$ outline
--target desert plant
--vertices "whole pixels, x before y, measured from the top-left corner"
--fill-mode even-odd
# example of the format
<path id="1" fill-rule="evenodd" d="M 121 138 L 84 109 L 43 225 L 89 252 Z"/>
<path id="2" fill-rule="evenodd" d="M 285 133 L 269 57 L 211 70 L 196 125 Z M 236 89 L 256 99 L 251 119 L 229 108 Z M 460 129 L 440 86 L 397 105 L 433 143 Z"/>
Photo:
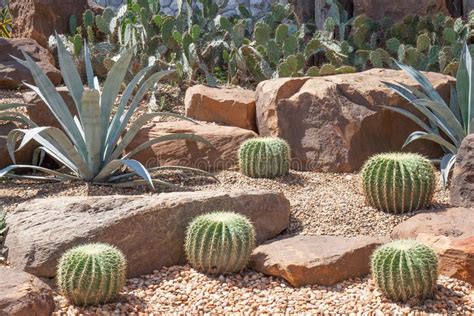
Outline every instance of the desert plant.
<path id="1" fill-rule="evenodd" d="M 401 213 L 413 211 L 424 208 L 430 205 L 436 184 L 435 178 L 434 169 L 430 161 L 423 157 L 417 154 L 407 153 L 385 153 L 376 155 L 370 158 L 363 167 L 362 174 L 363 189 L 368 203 L 377 209 L 392 213 Z"/>
<path id="2" fill-rule="evenodd" d="M 63 78 L 74 102 L 76 113 L 72 113 L 49 79 L 28 55 L 24 53 L 25 60 L 16 60 L 30 70 L 37 86 L 25 84 L 41 96 L 63 129 L 51 127 L 40 127 L 20 113 L 11 111 L 16 105 L 0 105 L 0 119 L 19 121 L 27 125 L 28 129 L 15 129 L 8 134 L 7 145 L 11 159 L 15 163 L 15 148 L 18 140 L 22 138 L 19 150 L 32 140 L 36 140 L 40 145 L 36 155 L 47 154 L 65 167 L 57 171 L 34 165 L 12 165 L 0 170 L 0 177 L 5 176 L 24 178 L 32 178 L 27 175 L 18 175 L 11 173 L 17 169 L 29 169 L 45 173 L 50 176 L 34 176 L 33 179 L 54 180 L 81 180 L 93 183 L 123 186 L 133 186 L 145 184 L 154 189 L 156 185 L 170 185 L 169 183 L 152 178 L 149 172 L 163 168 L 153 168 L 149 170 L 139 162 L 130 158 L 139 152 L 156 143 L 178 139 L 187 139 L 211 144 L 202 138 L 192 134 L 174 134 L 164 135 L 148 141 L 124 155 L 125 150 L 144 124 L 158 116 L 170 116 L 191 121 L 190 119 L 170 113 L 159 112 L 142 114 L 132 124 L 130 121 L 140 102 L 148 91 L 161 79 L 171 74 L 173 71 L 161 71 L 150 75 L 148 79 L 144 79 L 151 67 L 141 70 L 128 85 L 122 94 L 117 110 L 113 111 L 114 104 L 119 94 L 133 54 L 133 50 L 127 50 L 111 69 L 102 89 L 99 86 L 98 80 L 94 77 L 88 49 L 85 49 L 85 56 L 87 75 L 87 88 L 83 86 L 79 73 L 60 38 L 57 38 L 59 62 Z M 130 169 L 129 173 L 121 174 L 123 167 Z M 135 176 L 142 180 L 134 180 Z"/>
<path id="3" fill-rule="evenodd" d="M 285 175 L 289 172 L 290 166 L 290 149 L 288 143 L 280 138 L 261 138 L 249 139 L 242 144 L 239 151 L 239 161 L 241 172 L 246 175 L 253 178 L 273 178 Z"/>
<path id="4" fill-rule="evenodd" d="M 12 22 L 13 24 L 12 17 L 8 9 L 8 2 L 7 0 L 4 7 L 0 7 L 0 38 L 11 38 L 12 34 Z"/>
<path id="5" fill-rule="evenodd" d="M 238 272 L 244 269 L 248 262 L 251 254 L 255 246 L 255 230 L 249 219 L 242 215 L 230 212 L 214 212 L 199 216 L 193 220 L 187 229 L 184 248 L 188 260 L 194 268 L 203 271 L 207 273 L 218 274 L 229 272 Z"/>
<path id="6" fill-rule="evenodd" d="M 106 244 L 96 243 L 94 244 L 87 244 L 73 248 L 64 253 L 59 262 L 57 274 L 57 278 L 58 286 L 62 294 L 69 299 L 76 305 L 82 306 L 103 304 L 111 301 L 116 298 L 125 283 L 127 261 L 122 252 L 115 247 Z"/>
<path id="7" fill-rule="evenodd" d="M 406 301 L 412 298 L 419 298 L 421 299 L 430 297 L 435 289 L 438 276 L 437 266 L 438 262 L 435 252 L 429 247 L 414 240 L 399 240 L 383 245 L 375 250 L 372 256 L 371 265 L 372 276 L 377 286 L 387 298 L 396 301 Z"/>
<path id="8" fill-rule="evenodd" d="M 441 180 L 444 187 L 447 184 L 450 172 L 456 160 L 456 156 L 462 141 L 469 134 L 474 132 L 474 91 L 472 87 L 474 84 L 474 66 L 468 46 L 465 44 L 461 55 L 459 69 L 457 73 L 456 89 L 452 88 L 449 106 L 423 74 L 411 67 L 395 61 L 395 63 L 420 85 L 422 92 L 416 89 L 410 88 L 404 85 L 385 82 L 386 85 L 408 101 L 422 114 L 426 117 L 429 123 L 426 123 L 417 116 L 411 112 L 400 108 L 392 107 L 385 107 L 391 110 L 400 113 L 414 122 L 425 131 L 415 131 L 406 139 L 405 146 L 416 140 L 422 139 L 429 140 L 437 143 L 442 147 L 446 154 L 441 160 L 440 164 L 441 170 Z"/>
<path id="9" fill-rule="evenodd" d="M 0 250 L 2 249 L 6 236 L 8 229 L 8 227 L 6 221 L 6 214 L 4 211 L 0 211 Z"/>

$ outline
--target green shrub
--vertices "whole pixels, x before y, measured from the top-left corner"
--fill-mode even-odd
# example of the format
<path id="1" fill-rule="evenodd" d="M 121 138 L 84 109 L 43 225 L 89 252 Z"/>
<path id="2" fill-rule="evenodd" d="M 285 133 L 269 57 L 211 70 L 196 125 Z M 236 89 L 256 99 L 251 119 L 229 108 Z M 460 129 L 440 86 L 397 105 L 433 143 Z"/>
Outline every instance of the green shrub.
<path id="1" fill-rule="evenodd" d="M 246 175 L 253 178 L 273 178 L 285 175 L 289 172 L 290 166 L 290 149 L 287 142 L 278 138 L 271 138 L 261 138 L 249 139 L 242 144 L 239 151 L 239 161 L 241 172 Z"/>
<path id="2" fill-rule="evenodd" d="M 405 153 L 386 153 L 374 156 L 367 161 L 362 170 L 363 188 L 367 202 L 373 207 L 391 213 L 400 213 L 409 212 L 424 208 L 430 205 L 436 184 L 434 170 L 432 165 L 429 160 L 417 154 Z"/>
<path id="3" fill-rule="evenodd" d="M 248 262 L 251 254 L 255 246 L 255 230 L 251 222 L 244 216 L 235 213 L 227 212 L 215 212 L 199 216 L 193 220 L 187 229 L 185 243 L 185 252 L 189 262 L 196 269 L 207 273 L 218 274 L 229 272 L 238 272 L 244 269 Z"/>
<path id="4" fill-rule="evenodd" d="M 431 297 L 435 288 L 438 276 L 437 266 L 438 262 L 435 252 L 429 247 L 413 240 L 399 240 L 384 245 L 375 250 L 372 256 L 371 265 L 372 276 L 377 286 L 387 298 L 396 301 L 406 301 L 412 298 L 418 298 L 422 299 Z"/>
<path id="5" fill-rule="evenodd" d="M 103 304 L 111 301 L 116 298 L 125 283 L 126 271 L 126 260 L 121 251 L 114 247 L 106 244 L 88 244 L 70 249 L 61 258 L 58 266 L 57 277 L 58 286 L 62 294 L 69 299 L 76 305 L 82 306 Z"/>

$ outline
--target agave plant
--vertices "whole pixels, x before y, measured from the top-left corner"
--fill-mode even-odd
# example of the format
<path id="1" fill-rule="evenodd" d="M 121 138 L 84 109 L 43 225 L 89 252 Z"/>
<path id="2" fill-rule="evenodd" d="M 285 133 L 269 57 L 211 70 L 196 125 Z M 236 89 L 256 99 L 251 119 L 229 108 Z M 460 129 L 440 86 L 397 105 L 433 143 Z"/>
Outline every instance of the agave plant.
<path id="1" fill-rule="evenodd" d="M 133 55 L 133 50 L 126 50 L 111 69 L 101 91 L 97 78 L 93 74 L 89 50 L 86 44 L 84 49 L 87 80 L 87 87 L 84 87 L 79 74 L 61 39 L 57 36 L 59 63 L 64 81 L 74 102 L 77 115 L 72 113 L 52 83 L 28 54 L 23 53 L 25 60 L 16 59 L 31 71 L 36 86 L 24 83 L 41 97 L 60 124 L 63 129 L 39 126 L 22 114 L 11 110 L 24 105 L 20 104 L 0 105 L 0 120 L 16 121 L 27 125 L 28 129 L 14 129 L 8 134 L 7 141 L 8 152 L 14 164 L 0 170 L 0 176 L 48 180 L 81 180 L 98 184 L 110 184 L 125 187 L 145 184 L 154 189 L 156 185 L 170 185 L 169 183 L 152 178 L 150 172 L 163 169 L 177 169 L 194 171 L 203 174 L 200 170 L 182 167 L 159 167 L 148 169 L 139 162 L 131 157 L 152 145 L 160 142 L 181 139 L 188 139 L 212 145 L 201 137 L 190 134 L 168 134 L 150 140 L 124 155 L 125 150 L 143 125 L 158 116 L 170 116 L 195 122 L 191 119 L 174 114 L 158 112 L 142 114 L 132 124 L 130 121 L 140 102 L 148 91 L 161 79 L 171 74 L 173 71 L 161 71 L 147 76 L 151 67 L 142 69 L 126 87 L 122 94 L 117 110 L 112 110 L 120 91 Z M 33 139 L 41 145 L 35 151 L 32 165 L 15 165 L 15 150 L 19 150 Z M 53 170 L 37 165 L 39 158 L 47 154 L 65 167 L 58 170 Z M 31 169 L 36 172 L 42 172 L 46 176 L 13 174 L 16 169 Z M 130 170 L 125 174 L 124 169 Z M 16 148 L 20 139 L 20 145 Z"/>
<path id="2" fill-rule="evenodd" d="M 451 94 L 451 99 L 449 105 L 446 103 L 426 77 L 423 74 L 411 67 L 398 62 L 394 60 L 394 62 L 419 84 L 422 90 L 414 89 L 402 84 L 397 84 L 385 82 L 386 85 L 407 100 L 420 112 L 427 118 L 429 123 L 426 123 L 417 116 L 410 112 L 400 108 L 386 107 L 405 116 L 414 122 L 424 130 L 422 131 L 417 131 L 409 135 L 404 145 L 405 146 L 414 141 L 422 139 L 433 141 L 441 145 L 445 153 L 440 162 L 441 172 L 441 180 L 444 188 L 448 182 L 449 174 L 456 160 L 456 156 L 462 141 L 469 134 L 474 132 L 474 65 L 467 44 L 465 44 L 461 55 L 459 69 L 457 75 L 456 88 L 452 87 Z"/>

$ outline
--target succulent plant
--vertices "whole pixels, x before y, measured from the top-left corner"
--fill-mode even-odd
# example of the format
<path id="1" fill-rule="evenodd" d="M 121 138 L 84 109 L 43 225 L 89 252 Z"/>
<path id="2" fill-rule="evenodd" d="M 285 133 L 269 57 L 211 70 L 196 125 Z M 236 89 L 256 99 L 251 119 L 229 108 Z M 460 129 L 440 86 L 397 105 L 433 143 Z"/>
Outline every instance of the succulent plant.
<path id="1" fill-rule="evenodd" d="M 57 277 L 58 286 L 62 294 L 69 299 L 76 305 L 82 306 L 103 304 L 111 301 L 118 295 L 125 283 L 126 271 L 126 260 L 122 252 L 115 247 L 105 244 L 96 243 L 79 246 L 68 250 L 61 258 L 58 266 Z"/>
<path id="2" fill-rule="evenodd" d="M 255 230 L 249 219 L 242 215 L 230 212 L 214 212 L 199 216 L 192 221 L 187 229 L 184 248 L 188 260 L 195 269 L 208 273 L 215 274 L 238 272 L 244 269 L 248 262 L 256 243 Z"/>
<path id="3" fill-rule="evenodd" d="M 290 166 L 290 149 L 288 143 L 282 139 L 266 137 L 262 138 L 249 139 L 242 144 L 239 151 L 239 161 L 241 172 L 246 175 L 253 178 L 273 178 L 285 175 L 289 172 Z"/>
<path id="4" fill-rule="evenodd" d="M 1 251 L 5 240 L 8 229 L 8 227 L 6 221 L 6 213 L 2 211 L 0 211 L 0 251 Z"/>
<path id="5" fill-rule="evenodd" d="M 373 156 L 367 161 L 362 170 L 363 188 L 368 204 L 377 209 L 396 214 L 413 211 L 427 207 L 431 202 L 436 183 L 435 178 L 434 169 L 430 161 L 418 154 L 406 153 L 384 153 Z"/>
<path id="6" fill-rule="evenodd" d="M 423 244 L 413 240 L 399 240 L 383 245 L 374 251 L 372 256 L 371 265 L 372 276 L 377 286 L 387 298 L 396 301 L 406 301 L 412 298 L 418 298 L 422 299 L 431 297 L 435 288 L 438 276 L 437 266 L 438 262 L 435 252 L 429 247 Z"/>
<path id="7" fill-rule="evenodd" d="M 126 50 L 111 69 L 102 88 L 94 75 L 88 49 L 85 50 L 85 59 L 87 79 L 87 84 L 85 88 L 78 71 L 59 36 L 58 39 L 58 57 L 62 75 L 75 106 L 74 110 L 69 109 L 51 82 L 33 59 L 23 51 L 25 60 L 16 59 L 30 71 L 37 86 L 27 85 L 33 90 L 43 97 L 46 104 L 57 119 L 62 129 L 44 126 L 40 127 L 22 114 L 11 110 L 25 105 L 21 104 L 0 104 L 0 120 L 13 120 L 24 123 L 29 129 L 13 129 L 8 136 L 7 146 L 11 158 L 14 163 L 0 170 L 0 178 L 13 176 L 19 178 L 28 176 L 13 174 L 17 169 L 30 169 L 46 175 L 35 175 L 35 179 L 54 181 L 85 181 L 91 183 L 121 186 L 133 186 L 146 185 L 151 189 L 155 189 L 155 184 L 173 186 L 169 183 L 152 178 L 150 172 L 156 168 L 148 169 L 132 157 L 145 148 L 157 143 L 174 139 L 191 139 L 212 145 L 207 141 L 197 135 L 187 134 L 175 134 L 150 140 L 124 155 L 124 150 L 134 138 L 142 126 L 157 116 L 171 116 L 193 122 L 191 119 L 170 113 L 155 112 L 142 114 L 127 128 L 129 122 L 146 93 L 161 79 L 173 73 L 172 71 L 151 72 L 151 66 L 141 70 L 126 87 L 121 98 L 117 98 L 123 87 L 125 77 L 133 56 L 133 50 Z M 16 164 L 15 149 L 21 138 L 20 149 L 33 139 L 42 145 L 36 155 L 47 154 L 66 167 L 55 170 L 36 165 L 28 165 Z M 120 101 L 118 107 L 113 111 L 116 100 Z M 126 167 L 130 172 L 124 173 Z M 194 171 L 202 174 L 201 170 Z"/>

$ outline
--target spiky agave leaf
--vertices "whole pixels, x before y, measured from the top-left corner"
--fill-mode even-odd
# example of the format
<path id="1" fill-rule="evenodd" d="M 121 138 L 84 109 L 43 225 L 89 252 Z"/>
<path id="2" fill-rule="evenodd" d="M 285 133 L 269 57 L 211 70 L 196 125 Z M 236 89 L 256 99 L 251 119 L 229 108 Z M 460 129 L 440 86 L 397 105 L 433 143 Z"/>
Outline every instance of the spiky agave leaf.
<path id="1" fill-rule="evenodd" d="M 390 88 L 409 102 L 428 119 L 430 126 L 411 112 L 399 108 L 389 107 L 385 107 L 403 115 L 411 120 L 421 127 L 424 131 L 417 131 L 411 134 L 407 139 L 404 146 L 416 140 L 424 139 L 435 142 L 442 146 L 446 154 L 441 160 L 441 183 L 446 187 L 450 171 L 454 164 L 456 159 L 456 155 L 463 140 L 468 134 L 474 132 L 474 73 L 473 75 L 474 66 L 471 55 L 469 51 L 469 47 L 465 43 L 461 56 L 459 70 L 457 76 L 456 85 L 457 89 L 452 89 L 451 98 L 449 106 L 443 99 L 426 77 L 420 72 L 409 66 L 403 64 L 394 60 L 393 61 L 413 79 L 420 85 L 423 93 L 415 93 L 402 84 L 384 83 Z M 446 136 L 442 135 L 442 131 Z"/>
<path id="2" fill-rule="evenodd" d="M 10 132 L 7 139 L 7 146 L 10 155 L 15 162 L 15 151 L 22 148 L 31 141 L 36 141 L 41 145 L 36 154 L 48 154 L 67 168 L 68 172 L 51 170 L 37 166 L 13 165 L 0 171 L 0 176 L 24 177 L 20 175 L 11 174 L 14 170 L 28 168 L 45 173 L 50 176 L 34 178 L 48 180 L 83 180 L 95 183 L 106 183 L 112 178 L 117 176 L 125 168 L 131 170 L 131 174 L 140 177 L 150 188 L 154 189 L 154 182 L 161 182 L 152 178 L 149 172 L 139 161 L 128 158 L 149 146 L 165 140 L 163 139 L 152 140 L 140 146 L 129 155 L 122 157 L 124 151 L 139 131 L 141 127 L 157 116 L 170 116 L 198 123 L 190 119 L 171 113 L 148 113 L 141 116 L 126 130 L 133 115 L 144 96 L 158 81 L 173 73 L 173 71 L 162 71 L 151 75 L 147 80 L 143 80 L 152 67 L 145 68 L 136 75 L 127 86 L 119 103 L 117 112 L 112 116 L 112 108 L 119 94 L 133 54 L 133 50 L 126 50 L 112 67 L 101 91 L 97 79 L 93 73 L 88 49 L 85 49 L 85 59 L 88 88 L 84 88 L 78 72 L 58 35 L 57 37 L 59 58 L 62 75 L 75 104 L 78 115 L 73 115 L 49 79 L 29 56 L 24 53 L 25 60 L 17 60 L 31 71 L 36 86 L 27 85 L 41 97 L 60 124 L 63 130 L 51 127 L 40 127 L 20 113 L 9 111 L 21 106 L 17 104 L 0 106 L 0 120 L 11 119 L 26 124 L 30 129 L 16 129 Z M 211 145 L 204 138 L 195 135 L 177 134 L 165 139 L 189 139 Z M 131 181 L 129 185 L 135 185 L 137 181 Z M 25 178 L 33 178 L 28 174 Z M 128 183 L 120 183 L 122 187 Z M 16 146 L 21 139 L 20 146 Z"/>

